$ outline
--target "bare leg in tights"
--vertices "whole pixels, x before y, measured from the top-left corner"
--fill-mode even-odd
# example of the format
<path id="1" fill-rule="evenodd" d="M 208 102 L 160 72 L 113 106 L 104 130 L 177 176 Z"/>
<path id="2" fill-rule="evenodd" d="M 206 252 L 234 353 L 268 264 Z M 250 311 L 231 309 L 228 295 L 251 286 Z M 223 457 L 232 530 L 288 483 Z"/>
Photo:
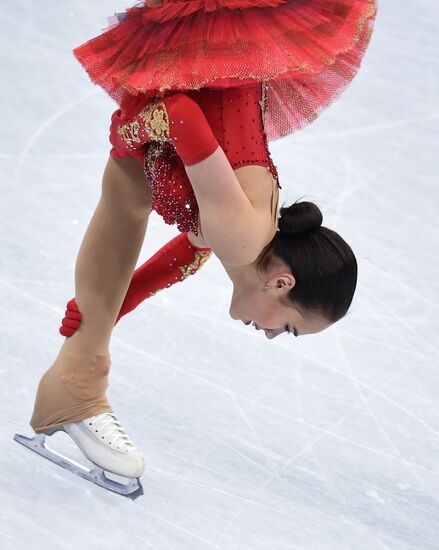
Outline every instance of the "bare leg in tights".
<path id="1" fill-rule="evenodd" d="M 75 270 L 75 291 L 76 301 L 83 317 L 80 329 L 71 338 L 66 338 L 53 365 L 44 375 L 39 384 L 31 425 L 36 433 L 50 432 L 54 427 L 81 420 L 105 412 L 113 411 L 105 396 L 110 364 L 109 345 L 112 331 L 132 277 L 144 239 L 151 207 L 150 191 L 141 166 L 135 158 L 114 159 L 110 156 L 103 176 L 101 197 L 84 236 L 77 258 Z"/>

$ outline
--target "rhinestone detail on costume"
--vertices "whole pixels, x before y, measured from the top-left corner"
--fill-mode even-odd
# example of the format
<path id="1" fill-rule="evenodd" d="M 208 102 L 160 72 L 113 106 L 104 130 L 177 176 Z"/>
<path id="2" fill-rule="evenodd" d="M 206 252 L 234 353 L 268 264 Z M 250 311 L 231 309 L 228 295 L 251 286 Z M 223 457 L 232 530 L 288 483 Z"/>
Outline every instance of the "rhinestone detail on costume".
<path id="1" fill-rule="evenodd" d="M 249 165 L 258 165 L 265 166 L 280 187 L 278 174 L 269 151 L 264 124 L 264 116 L 267 106 L 267 95 L 268 85 L 264 82 L 241 89 L 219 91 L 206 89 L 195 92 L 188 92 L 189 97 L 198 102 L 211 126 L 233 169 Z M 199 235 L 199 210 L 195 195 L 183 164 L 176 151 L 173 143 L 165 140 L 158 141 L 156 136 L 145 147 L 144 171 L 152 192 L 152 207 L 168 225 L 176 224 L 180 232 L 192 232 Z M 144 117 L 154 117 L 153 112 L 157 107 L 158 101 L 144 109 Z M 158 128 L 162 128 L 162 123 L 168 122 L 170 118 L 157 114 L 156 119 Z M 166 123 L 163 131 L 166 136 Z"/>
<path id="2" fill-rule="evenodd" d="M 195 250 L 195 259 L 191 263 L 184 266 L 179 266 L 179 270 L 180 269 L 182 273 L 181 278 L 175 277 L 175 280 L 180 282 L 186 279 L 190 276 L 195 274 L 204 264 L 209 258 L 212 254 L 212 250 Z M 173 283 L 168 283 L 165 287 L 154 290 L 149 293 L 149 297 L 155 296 L 159 292 L 165 289 L 170 287 Z"/>
<path id="3" fill-rule="evenodd" d="M 155 164 L 158 157 L 162 154 L 163 150 L 163 146 L 159 143 L 152 142 L 148 147 L 145 156 L 148 168 L 151 174 L 153 179 L 155 175 Z"/>

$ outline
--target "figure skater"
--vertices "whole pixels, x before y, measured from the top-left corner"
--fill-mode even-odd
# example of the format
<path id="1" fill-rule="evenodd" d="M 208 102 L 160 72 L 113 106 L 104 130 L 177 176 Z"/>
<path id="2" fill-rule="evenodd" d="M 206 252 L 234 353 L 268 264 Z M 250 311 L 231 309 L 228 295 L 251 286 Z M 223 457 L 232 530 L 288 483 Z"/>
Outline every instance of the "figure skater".
<path id="1" fill-rule="evenodd" d="M 110 362 L 109 345 L 114 324 L 147 297 L 196 271 L 213 252 L 219 258 L 234 286 L 230 316 L 264 330 L 270 339 L 285 331 L 298 335 L 320 332 L 347 314 L 357 281 L 357 263 L 350 247 L 336 232 L 321 226 L 323 216 L 315 204 L 304 202 L 281 208 L 278 217 L 279 183 L 277 172 L 268 152 L 268 142 L 304 127 L 337 97 L 357 72 L 371 35 L 376 9 L 374 0 L 169 0 L 144 3 L 118 15 L 118 21 L 102 34 L 74 51 L 92 78 L 121 105 L 111 118 L 110 139 L 113 146 L 103 177 L 101 198 L 80 247 L 75 269 L 75 301 L 68 302 L 77 317 L 66 330 L 71 330 L 52 366 L 44 375 L 39 384 L 31 425 L 36 433 L 51 434 L 65 430 L 89 459 L 106 470 L 129 477 L 140 477 L 144 468 L 143 455 L 125 433 L 106 398 Z M 152 208 L 182 233 L 134 272 Z"/>

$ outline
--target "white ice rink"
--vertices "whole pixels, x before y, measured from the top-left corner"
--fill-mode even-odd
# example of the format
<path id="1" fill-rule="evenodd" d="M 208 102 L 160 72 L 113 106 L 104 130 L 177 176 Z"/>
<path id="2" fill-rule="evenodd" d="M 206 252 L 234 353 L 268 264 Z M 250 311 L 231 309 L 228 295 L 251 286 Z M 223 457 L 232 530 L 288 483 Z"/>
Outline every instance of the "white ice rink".
<path id="1" fill-rule="evenodd" d="M 37 382 L 54 360 L 64 339 L 58 332 L 66 302 L 74 296 L 74 267 L 80 244 L 99 198 L 102 175 L 109 151 L 108 125 L 116 104 L 90 81 L 70 50 L 101 32 L 111 15 L 129 5 L 121 0 L 61 1 L 8 0 L 0 10 L 1 135 L 0 258 L 1 363 L 0 368 L 0 550 L 380 550 L 439 549 L 439 177 L 438 121 L 439 117 L 439 5 L 433 0 L 381 0 L 373 37 L 358 76 L 336 104 L 305 130 L 270 145 L 283 187 L 282 200 L 289 203 L 302 196 L 320 205 L 326 225 L 340 232 L 353 247 L 359 261 L 359 284 L 350 315 L 323 333 L 296 338 L 284 335 L 273 341 L 228 316 L 231 284 L 217 259 L 211 259 L 196 276 L 148 300 L 116 326 L 111 348 L 110 402 L 130 436 L 146 455 L 147 467 L 142 479 L 145 495 L 134 501 L 112 494 L 56 466 L 12 441 L 15 432 L 31 435 L 30 421 Z M 177 232 L 153 214 L 138 266 Z M 76 457 L 74 444 L 55 435 L 52 444 Z"/>

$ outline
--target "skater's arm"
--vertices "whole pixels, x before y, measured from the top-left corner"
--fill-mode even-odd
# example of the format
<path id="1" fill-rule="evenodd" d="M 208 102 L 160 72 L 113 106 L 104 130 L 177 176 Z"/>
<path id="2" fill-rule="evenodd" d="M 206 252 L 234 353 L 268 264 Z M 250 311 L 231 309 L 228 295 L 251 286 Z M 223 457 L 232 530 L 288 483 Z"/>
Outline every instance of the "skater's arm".
<path id="1" fill-rule="evenodd" d="M 171 142 L 184 163 L 186 172 L 191 182 L 198 203 L 203 234 L 215 253 L 223 263 L 236 266 L 252 263 L 272 237 L 272 215 L 268 204 L 253 204 L 243 190 L 223 150 L 219 145 L 202 110 L 197 103 L 183 93 L 176 93 L 144 107 L 138 115 L 128 120 L 114 119 L 111 135 L 111 141 L 117 151 L 136 151 L 149 141 L 164 141 Z"/>
<path id="2" fill-rule="evenodd" d="M 186 172 L 192 184 L 199 208 L 199 215 L 203 236 L 212 248 L 214 252 L 223 263 L 234 266 L 248 265 L 256 260 L 262 250 L 272 238 L 272 214 L 265 204 L 261 205 L 253 204 L 244 192 L 222 148 L 218 147 L 214 153 L 200 162 L 189 166 L 185 166 Z"/>
<path id="3" fill-rule="evenodd" d="M 199 208 L 199 215 L 203 236 L 223 263 L 234 266 L 243 266 L 254 262 L 264 248 L 273 238 L 273 225 L 270 201 L 253 202 L 245 193 L 225 153 L 219 145 L 201 108 L 196 102 L 183 93 L 177 93 L 166 98 L 155 107 L 150 105 L 143 118 L 147 132 L 152 139 L 159 132 L 164 138 L 168 134 L 185 166 L 185 170 L 193 188 Z M 267 179 L 254 181 L 255 185 L 267 185 Z M 269 181 L 270 191 L 273 184 Z"/>

